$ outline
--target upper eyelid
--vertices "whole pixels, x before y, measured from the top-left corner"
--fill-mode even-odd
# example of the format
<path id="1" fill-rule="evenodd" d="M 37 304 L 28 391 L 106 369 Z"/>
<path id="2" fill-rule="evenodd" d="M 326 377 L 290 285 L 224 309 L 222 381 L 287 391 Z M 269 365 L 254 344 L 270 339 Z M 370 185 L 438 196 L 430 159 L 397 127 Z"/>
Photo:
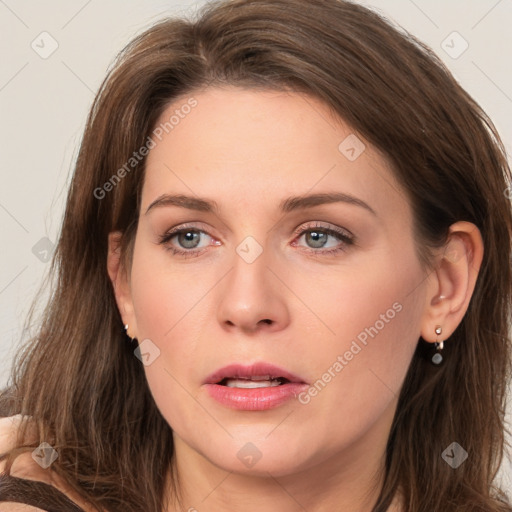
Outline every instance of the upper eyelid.
<path id="1" fill-rule="evenodd" d="M 332 231 L 337 233 L 342 232 L 348 236 L 353 237 L 354 235 L 347 229 L 343 227 L 337 226 L 331 223 L 325 222 L 329 225 L 322 225 L 319 223 L 325 221 L 309 221 L 311 222 L 302 223 L 296 228 L 294 230 L 294 234 L 298 231 L 307 231 L 315 229 L 315 228 L 321 230 Z"/>
<path id="2" fill-rule="evenodd" d="M 299 229 L 304 230 L 314 229 L 315 228 L 328 230 L 330 229 L 334 231 L 339 230 L 343 231 L 352 236 L 352 233 L 347 229 L 343 227 L 336 226 L 328 221 L 309 221 L 300 223 L 297 227 L 292 230 L 295 234 Z M 178 225 L 165 231 L 164 235 L 177 232 L 188 229 L 193 230 L 205 232 L 207 234 L 209 234 L 209 229 L 206 225 L 199 222 L 196 223 L 194 221 Z M 319 223 L 324 222 L 329 225 L 323 225 Z"/>

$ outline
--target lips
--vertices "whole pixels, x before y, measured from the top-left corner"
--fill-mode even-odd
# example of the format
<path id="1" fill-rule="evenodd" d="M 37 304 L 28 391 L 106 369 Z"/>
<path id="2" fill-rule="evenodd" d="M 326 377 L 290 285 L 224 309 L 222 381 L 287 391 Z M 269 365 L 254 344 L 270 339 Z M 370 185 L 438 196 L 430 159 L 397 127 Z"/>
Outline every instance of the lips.
<path id="1" fill-rule="evenodd" d="M 221 368 L 206 378 L 202 386 L 210 397 L 223 406 L 243 411 L 266 411 L 280 406 L 299 396 L 297 395 L 309 386 L 302 378 L 274 365 L 266 363 L 259 363 L 248 366 L 234 364 Z"/>
<path id="2" fill-rule="evenodd" d="M 236 364 L 232 364 L 224 367 L 216 371 L 207 377 L 203 384 L 217 384 L 232 387 L 235 381 L 239 381 L 242 386 L 245 380 L 247 387 L 262 387 L 265 382 L 269 382 L 274 386 L 290 383 L 296 383 L 305 384 L 306 382 L 300 377 L 284 369 L 272 364 L 262 362 L 247 366 Z"/>

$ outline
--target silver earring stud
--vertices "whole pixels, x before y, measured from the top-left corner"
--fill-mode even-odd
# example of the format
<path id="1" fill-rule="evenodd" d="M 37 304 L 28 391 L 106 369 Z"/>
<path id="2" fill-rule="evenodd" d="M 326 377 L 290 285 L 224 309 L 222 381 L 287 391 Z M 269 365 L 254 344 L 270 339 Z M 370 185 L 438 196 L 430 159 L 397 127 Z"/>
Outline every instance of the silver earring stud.
<path id="1" fill-rule="evenodd" d="M 128 328 L 129 328 L 128 324 L 126 324 L 124 325 L 124 329 L 126 333 L 126 334 L 130 340 L 134 340 L 133 339 L 128 332 Z"/>

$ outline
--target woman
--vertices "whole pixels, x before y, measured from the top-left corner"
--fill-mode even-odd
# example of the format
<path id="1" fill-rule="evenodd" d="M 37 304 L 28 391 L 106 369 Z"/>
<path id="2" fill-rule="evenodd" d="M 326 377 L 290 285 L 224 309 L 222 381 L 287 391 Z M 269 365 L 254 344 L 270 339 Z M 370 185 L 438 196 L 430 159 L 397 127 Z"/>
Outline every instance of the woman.
<path id="1" fill-rule="evenodd" d="M 504 394 L 510 373 L 511 232 L 510 173 L 502 143 L 491 122 L 431 51 L 366 8 L 340 0 L 236 0 L 211 4 L 196 21 L 164 20 L 134 40 L 125 50 L 103 84 L 89 116 L 72 183 L 55 260 L 56 285 L 38 335 L 14 367 L 12 387 L 4 392 L 4 473 L 1 495 L 4 502 L 29 503 L 44 510 L 165 511 L 295 510 L 406 511 L 512 511 L 505 495 L 492 483 L 504 449 Z"/>

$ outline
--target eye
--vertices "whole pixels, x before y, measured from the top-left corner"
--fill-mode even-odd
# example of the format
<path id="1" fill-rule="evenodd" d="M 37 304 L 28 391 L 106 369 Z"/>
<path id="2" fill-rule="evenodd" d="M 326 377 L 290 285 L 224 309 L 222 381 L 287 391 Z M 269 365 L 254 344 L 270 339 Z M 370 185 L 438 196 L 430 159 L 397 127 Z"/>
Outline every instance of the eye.
<path id="1" fill-rule="evenodd" d="M 195 226 L 188 227 L 183 225 L 176 228 L 174 228 L 160 236 L 159 243 L 172 253 L 175 254 L 187 257 L 194 257 L 204 252 L 210 244 L 202 247 L 200 245 L 201 241 L 206 237 L 213 238 L 205 231 L 200 229 Z M 218 245 L 220 243 L 216 241 L 214 245 Z"/>
<path id="2" fill-rule="evenodd" d="M 349 246 L 354 244 L 355 237 L 347 231 L 340 228 L 327 227 L 317 223 L 313 223 L 306 226 L 302 226 L 295 232 L 299 241 L 303 238 L 307 245 L 307 252 L 323 255 L 330 255 L 335 254 L 341 251 L 346 251 Z M 298 245 L 295 241 L 293 245 Z M 320 251 L 316 249 L 325 249 Z"/>

